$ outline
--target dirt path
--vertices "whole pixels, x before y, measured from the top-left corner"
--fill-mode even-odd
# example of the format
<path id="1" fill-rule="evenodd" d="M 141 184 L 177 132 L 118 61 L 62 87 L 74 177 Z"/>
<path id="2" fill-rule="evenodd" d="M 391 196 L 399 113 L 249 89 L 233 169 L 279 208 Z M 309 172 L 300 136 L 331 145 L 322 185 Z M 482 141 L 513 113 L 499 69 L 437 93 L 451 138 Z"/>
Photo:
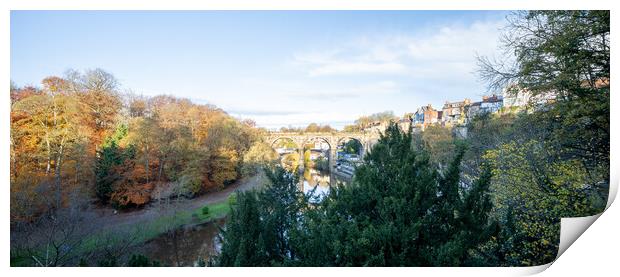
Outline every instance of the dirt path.
<path id="1" fill-rule="evenodd" d="M 107 230 L 111 230 L 130 225 L 135 225 L 148 222 L 156 219 L 160 217 L 162 213 L 159 207 L 155 204 L 150 204 L 142 209 L 134 211 L 115 214 L 113 208 L 100 208 L 95 210 L 98 223 Z M 209 204 L 221 202 L 226 200 L 230 194 L 238 190 L 244 191 L 261 186 L 266 178 L 263 173 L 258 175 L 240 180 L 235 183 L 230 185 L 221 191 L 209 193 L 205 195 L 192 199 L 186 200 L 180 203 L 179 211 L 192 211 Z"/>

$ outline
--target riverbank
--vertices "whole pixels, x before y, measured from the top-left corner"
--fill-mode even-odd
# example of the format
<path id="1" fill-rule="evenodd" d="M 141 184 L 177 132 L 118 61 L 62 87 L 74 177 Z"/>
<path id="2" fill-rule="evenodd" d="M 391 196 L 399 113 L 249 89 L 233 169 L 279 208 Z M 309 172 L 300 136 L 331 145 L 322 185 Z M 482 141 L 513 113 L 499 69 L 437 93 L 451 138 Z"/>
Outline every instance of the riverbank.
<path id="1" fill-rule="evenodd" d="M 72 255 L 81 256 L 78 254 L 96 251 L 104 245 L 106 251 L 113 249 L 119 249 L 123 251 L 139 246 L 170 231 L 182 228 L 187 228 L 224 218 L 229 214 L 231 202 L 235 200 L 230 198 L 235 191 L 244 191 L 261 187 L 266 181 L 266 176 L 262 172 L 257 175 L 241 179 L 222 190 L 192 199 L 185 199 L 181 201 L 172 200 L 168 204 L 154 203 L 141 210 L 116 214 L 109 208 L 101 208 L 88 212 L 89 219 L 85 221 L 76 227 L 84 230 L 93 229 L 93 223 L 97 226 L 96 230 L 83 238 L 80 244 Z M 11 252 L 11 266 L 31 266 L 31 261 L 26 257 L 14 256 Z M 203 212 L 204 207 L 208 207 L 208 213 Z"/>
<path id="2" fill-rule="evenodd" d="M 98 219 L 104 222 L 107 231 L 121 231 L 132 225 L 139 227 L 144 235 L 141 236 L 143 241 L 158 235 L 169 229 L 189 224 L 200 224 L 210 220 L 221 218 L 227 215 L 230 209 L 229 198 L 235 191 L 244 191 L 256 188 L 262 186 L 266 178 L 262 172 L 257 175 L 245 178 L 225 188 L 224 190 L 212 193 L 192 199 L 188 199 L 167 205 L 154 203 L 146 207 L 142 210 L 126 213 L 116 214 L 111 214 L 107 213 L 102 217 Z M 208 206 L 209 214 L 203 214 L 202 209 Z"/>

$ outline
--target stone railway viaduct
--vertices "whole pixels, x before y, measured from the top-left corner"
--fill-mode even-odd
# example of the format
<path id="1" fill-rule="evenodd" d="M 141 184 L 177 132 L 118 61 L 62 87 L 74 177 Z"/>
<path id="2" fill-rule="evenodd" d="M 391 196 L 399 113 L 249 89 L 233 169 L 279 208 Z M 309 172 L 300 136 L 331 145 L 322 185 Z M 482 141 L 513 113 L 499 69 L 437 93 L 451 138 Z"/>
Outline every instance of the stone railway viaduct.
<path id="1" fill-rule="evenodd" d="M 276 141 L 284 139 L 293 141 L 298 146 L 296 150 L 300 153 L 300 157 L 303 157 L 304 145 L 317 140 L 321 140 L 325 142 L 329 145 L 329 164 L 331 169 L 335 164 L 336 151 L 338 145 L 348 139 L 354 139 L 361 143 L 362 147 L 362 158 L 369 150 L 373 145 L 377 143 L 379 135 L 375 133 L 342 133 L 338 132 L 330 133 L 293 133 L 271 132 L 266 136 L 266 140 L 272 148 Z"/>

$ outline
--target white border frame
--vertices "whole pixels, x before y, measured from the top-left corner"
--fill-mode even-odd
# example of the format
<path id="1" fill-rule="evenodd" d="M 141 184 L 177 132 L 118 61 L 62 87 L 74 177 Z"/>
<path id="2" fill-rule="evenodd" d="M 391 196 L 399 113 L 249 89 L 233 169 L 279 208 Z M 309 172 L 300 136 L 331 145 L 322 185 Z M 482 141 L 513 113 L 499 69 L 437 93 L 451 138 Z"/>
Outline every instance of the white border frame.
<path id="1" fill-rule="evenodd" d="M 391 0 L 316 0 L 312 1 L 244 0 L 217 1 L 209 0 L 202 1 L 180 0 L 171 1 L 147 0 L 124 1 L 120 0 L 94 0 L 77 3 L 73 0 L 26 0 L 18 1 L 0 1 L 0 29 L 2 33 L 1 53 L 5 62 L 0 69 L 0 82 L 6 89 L 10 81 L 10 10 L 195 10 L 292 10 L 296 9 L 315 10 L 506 10 L 533 9 L 612 9 L 612 18 L 616 18 L 618 13 L 612 6 L 612 1 L 591 0 L 587 1 L 571 0 L 557 1 L 525 0 L 438 0 L 419 3 L 411 1 Z M 40 274 L 53 275 L 80 275 L 109 276 L 116 273 L 166 275 L 171 274 L 202 274 L 227 276 L 234 275 L 274 275 L 316 276 L 325 274 L 342 276 L 347 275 L 359 275 L 374 276 L 387 274 L 404 275 L 418 274 L 438 276 L 468 275 L 477 276 L 519 275 L 536 273 L 545 270 L 549 265 L 526 268 L 319 268 L 298 269 L 294 268 L 213 268 L 183 268 L 179 269 L 165 268 L 56 268 L 52 269 L 30 268 L 9 268 L 9 213 L 9 193 L 5 197 L 4 207 L 0 211 L 5 219 L 2 223 L 4 236 L 2 257 L 5 262 L 5 276 Z M 618 233 L 618 207 L 611 207 L 604 214 L 586 218 L 562 220 L 562 238 L 561 247 L 565 250 L 581 233 L 600 216 L 599 222 L 567 251 L 546 274 L 550 276 L 560 276 L 567 273 L 578 274 L 617 272 L 616 261 L 619 246 Z M 0 116 L 5 124 L 0 124 L 1 138 L 5 143 L 0 144 L 0 176 L 6 185 L 4 189 L 9 189 L 9 120 L 10 102 L 5 91 Z M 620 165 L 614 157 L 618 157 L 618 124 L 620 117 L 617 109 L 611 109 L 611 176 L 609 208 L 617 192 L 619 177 L 617 172 L 612 169 L 619 169 Z M 615 107 L 619 100 L 612 93 L 610 106 Z M 613 51 L 612 52 L 612 74 L 616 72 Z M 617 21 L 612 19 L 612 29 L 617 29 Z M 616 40 L 611 39 L 612 49 L 616 49 Z M 567 229 L 571 229 L 572 235 L 568 236 Z"/>

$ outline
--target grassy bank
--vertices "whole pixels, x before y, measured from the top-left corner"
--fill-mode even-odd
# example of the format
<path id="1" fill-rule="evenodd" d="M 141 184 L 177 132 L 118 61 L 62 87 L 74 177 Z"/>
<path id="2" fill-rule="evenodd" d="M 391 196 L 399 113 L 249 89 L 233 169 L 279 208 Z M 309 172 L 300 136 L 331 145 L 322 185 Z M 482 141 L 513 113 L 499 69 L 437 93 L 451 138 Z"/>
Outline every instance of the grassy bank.
<path id="1" fill-rule="evenodd" d="M 133 244 L 140 244 L 159 236 L 171 230 L 177 229 L 186 226 L 196 225 L 206 223 L 213 220 L 222 218 L 228 215 L 231 205 L 235 200 L 234 193 L 225 200 L 209 204 L 194 210 L 178 211 L 171 215 L 161 216 L 140 226 L 134 226 L 132 231 L 136 234 Z M 110 231 L 94 235 L 85 245 L 85 251 L 94 250 L 96 242 L 110 235 Z M 205 207 L 209 210 L 208 214 L 202 213 Z"/>
<path id="2" fill-rule="evenodd" d="M 227 216 L 230 210 L 231 201 L 234 201 L 234 193 L 227 200 L 210 204 L 191 211 L 180 211 L 173 215 L 160 217 L 144 226 L 139 236 L 138 241 L 145 242 L 158 236 L 168 231 L 189 225 L 196 225 L 204 223 Z M 204 215 L 203 210 L 207 206 L 209 213 Z"/>
<path id="3" fill-rule="evenodd" d="M 169 231 L 187 226 L 198 225 L 222 218 L 227 216 L 230 211 L 230 205 L 236 201 L 235 194 L 231 194 L 228 198 L 222 201 L 209 204 L 195 210 L 183 211 L 179 211 L 172 215 L 159 217 L 151 221 L 144 223 L 141 222 L 129 227 L 131 236 L 136 236 L 131 239 L 131 244 L 136 245 L 142 244 Z M 87 253 L 92 251 L 96 251 L 101 242 L 105 241 L 108 246 L 123 243 L 127 243 L 127 233 L 117 233 L 113 231 L 102 231 L 86 238 L 79 248 L 75 250 L 78 253 Z M 10 265 L 14 267 L 27 266 L 32 266 L 32 260 L 26 256 L 11 252 Z M 204 213 L 205 206 L 208 210 L 208 213 Z"/>
<path id="4" fill-rule="evenodd" d="M 226 217 L 229 213 L 231 204 L 236 201 L 234 192 L 231 192 L 229 197 L 192 210 L 179 210 L 173 214 L 169 212 L 166 214 L 156 215 L 151 218 L 129 223 L 119 227 L 109 230 L 104 228 L 97 232 L 87 235 L 81 239 L 79 246 L 72 250 L 70 256 L 77 256 L 99 250 L 104 244 L 106 248 L 113 248 L 131 241 L 130 245 L 139 245 L 164 234 L 170 230 L 202 224 Z M 25 266 L 33 266 L 32 258 L 27 255 L 27 253 L 11 248 L 10 259 L 10 265 L 14 267 Z M 246 182 L 252 182 L 256 184 L 251 187 L 261 187 L 263 175 L 259 173 L 259 176 L 252 176 L 244 180 Z M 45 245 L 36 251 L 42 253 L 46 253 Z M 202 213 L 206 206 L 209 213 Z M 91 261 L 91 265 L 96 265 L 97 261 Z"/>

